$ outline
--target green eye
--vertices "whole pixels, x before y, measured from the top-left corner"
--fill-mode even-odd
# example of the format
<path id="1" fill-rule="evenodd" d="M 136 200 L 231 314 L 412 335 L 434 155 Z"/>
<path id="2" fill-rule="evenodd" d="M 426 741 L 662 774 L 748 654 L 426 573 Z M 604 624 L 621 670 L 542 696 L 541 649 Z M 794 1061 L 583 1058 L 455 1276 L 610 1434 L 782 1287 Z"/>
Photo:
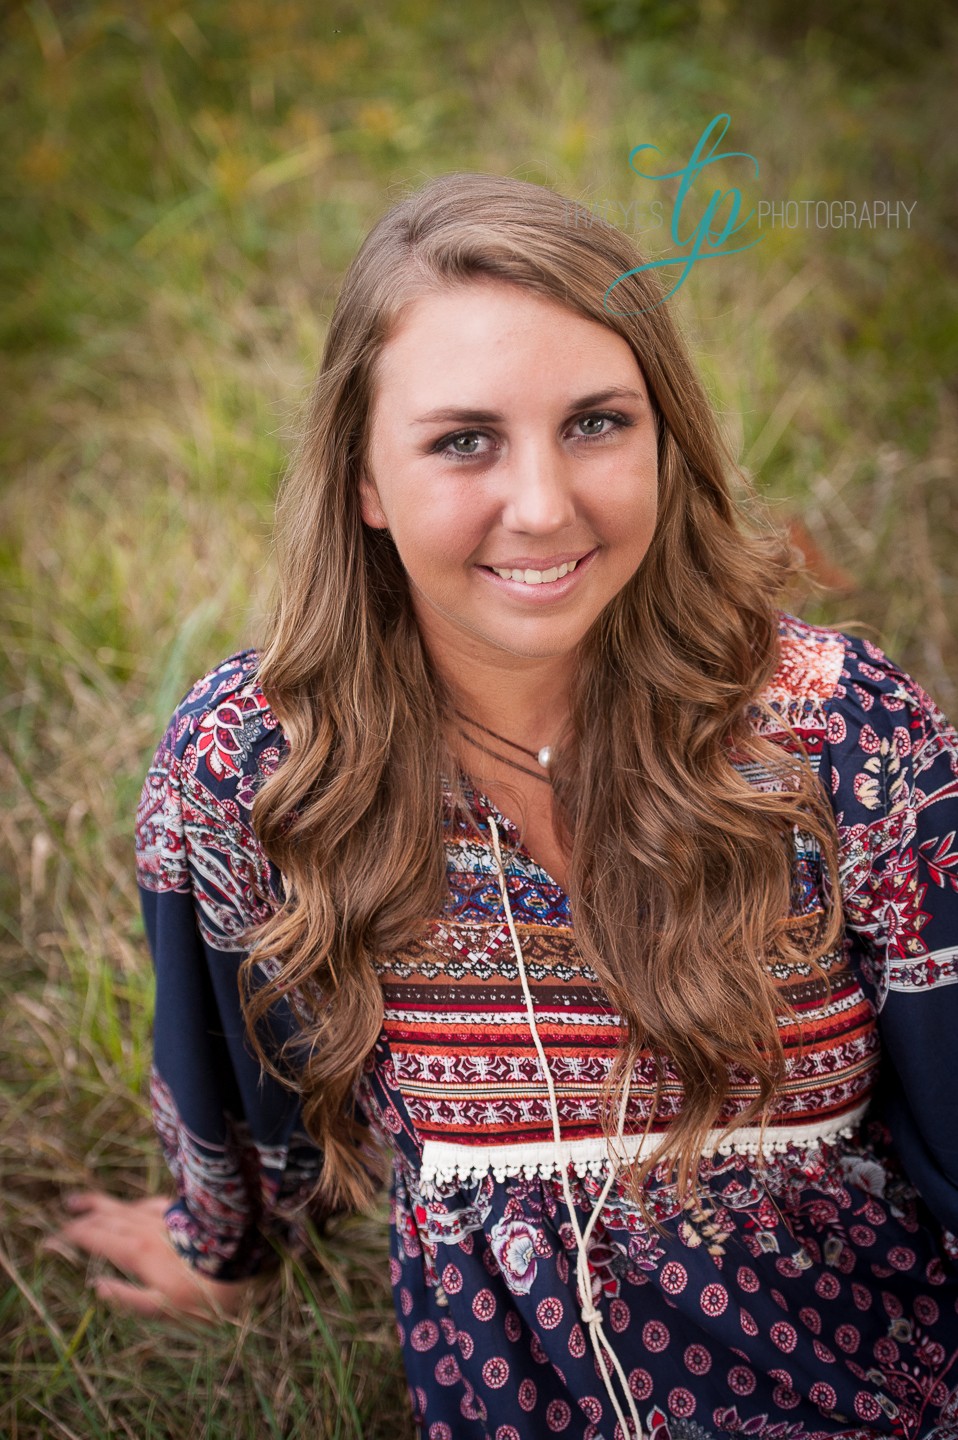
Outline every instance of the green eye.
<path id="1" fill-rule="evenodd" d="M 631 426 L 632 421 L 618 412 L 598 412 L 580 417 L 575 423 L 578 431 L 579 438 L 589 438 L 602 439 L 613 436 L 617 431 Z"/>

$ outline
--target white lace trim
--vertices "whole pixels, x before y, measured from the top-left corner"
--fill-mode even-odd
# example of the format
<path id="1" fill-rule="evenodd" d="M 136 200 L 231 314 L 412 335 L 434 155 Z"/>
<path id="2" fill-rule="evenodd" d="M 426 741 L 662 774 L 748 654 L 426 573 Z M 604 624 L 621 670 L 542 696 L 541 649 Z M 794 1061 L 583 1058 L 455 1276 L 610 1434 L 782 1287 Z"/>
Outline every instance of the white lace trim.
<path id="1" fill-rule="evenodd" d="M 476 1185 L 490 1172 L 497 1182 L 510 1178 L 559 1178 L 563 1169 L 572 1169 L 578 1176 L 607 1174 L 610 1158 L 610 1142 L 606 1136 L 556 1143 L 552 1140 L 526 1144 L 477 1146 L 429 1140 L 424 1141 L 420 1177 L 421 1192 L 427 1199 L 438 1187 Z M 759 1127 L 742 1127 L 721 1139 L 719 1130 L 712 1131 L 706 1152 L 726 1156 L 734 1154 L 758 1160 L 793 1149 L 806 1152 L 828 1142 L 851 1136 L 867 1110 L 867 1102 L 840 1116 L 793 1127 L 779 1125 L 767 1126 L 763 1135 Z M 645 1157 L 662 1141 L 660 1134 L 624 1136 L 620 1144 L 624 1162 Z"/>

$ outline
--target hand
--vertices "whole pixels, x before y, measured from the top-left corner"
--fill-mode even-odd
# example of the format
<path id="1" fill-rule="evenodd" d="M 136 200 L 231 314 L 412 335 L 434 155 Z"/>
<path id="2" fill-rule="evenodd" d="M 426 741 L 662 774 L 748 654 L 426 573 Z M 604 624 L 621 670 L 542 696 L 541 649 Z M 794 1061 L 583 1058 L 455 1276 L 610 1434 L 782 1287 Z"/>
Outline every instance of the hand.
<path id="1" fill-rule="evenodd" d="M 70 1257 L 67 1247 L 74 1247 L 108 1261 L 134 1278 L 130 1281 L 104 1276 L 93 1283 L 97 1295 L 119 1310 L 152 1318 L 181 1316 L 210 1320 L 236 1317 L 258 1282 L 250 1281 L 226 1282 L 209 1279 L 193 1268 L 171 1246 L 163 1217 L 171 1202 L 161 1195 L 127 1202 L 95 1190 L 67 1195 L 64 1204 L 74 1216 L 47 1243 L 47 1248 Z"/>

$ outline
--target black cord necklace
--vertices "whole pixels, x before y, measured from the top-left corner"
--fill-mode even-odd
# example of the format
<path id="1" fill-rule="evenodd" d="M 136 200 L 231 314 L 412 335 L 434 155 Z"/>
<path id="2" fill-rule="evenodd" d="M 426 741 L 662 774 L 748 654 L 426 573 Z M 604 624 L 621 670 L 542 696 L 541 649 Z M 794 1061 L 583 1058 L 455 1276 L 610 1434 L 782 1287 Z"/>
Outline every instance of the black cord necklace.
<path id="1" fill-rule="evenodd" d="M 458 711 L 455 711 L 456 716 L 467 725 L 527 756 L 540 766 L 540 770 L 534 770 L 487 746 L 469 734 L 460 725 L 459 732 L 474 747 L 529 776 L 548 784 L 552 783 L 547 771 L 553 759 L 551 746 L 543 746 L 537 752 L 515 742 Z"/>

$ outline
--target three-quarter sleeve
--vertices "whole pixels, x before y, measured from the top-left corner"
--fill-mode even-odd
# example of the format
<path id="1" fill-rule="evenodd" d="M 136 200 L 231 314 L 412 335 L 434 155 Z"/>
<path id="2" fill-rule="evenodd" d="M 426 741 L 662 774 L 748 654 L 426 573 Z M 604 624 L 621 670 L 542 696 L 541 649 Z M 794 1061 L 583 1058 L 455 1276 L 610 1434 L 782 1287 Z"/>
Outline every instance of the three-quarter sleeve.
<path id="1" fill-rule="evenodd" d="M 884 1115 L 908 1177 L 946 1230 L 958 1234 L 958 1107 L 955 1103 L 955 1065 L 958 1041 L 958 735 L 923 689 L 867 641 L 848 642 L 843 675 L 829 708 L 828 735 L 820 774 L 833 802 L 839 829 L 842 896 L 850 945 L 875 998 L 883 1049 L 881 1091 Z"/>
<path id="2" fill-rule="evenodd" d="M 146 929 L 155 967 L 156 993 L 151 1100 L 155 1125 L 180 1197 L 166 1214 L 172 1242 L 193 1265 L 211 1277 L 235 1280 L 255 1272 L 272 1253 L 272 1240 L 289 1240 L 309 1201 L 321 1168 L 321 1155 L 303 1131 L 299 1096 L 262 1071 L 247 1038 L 238 985 L 246 929 L 266 917 L 278 897 L 278 880 L 251 831 L 251 806 L 258 784 L 279 763 L 283 738 L 255 681 L 255 655 L 245 651 L 200 681 L 176 710 L 146 777 L 137 817 L 137 874 Z M 284 1015 L 271 1019 L 272 1034 L 282 1039 Z"/>

